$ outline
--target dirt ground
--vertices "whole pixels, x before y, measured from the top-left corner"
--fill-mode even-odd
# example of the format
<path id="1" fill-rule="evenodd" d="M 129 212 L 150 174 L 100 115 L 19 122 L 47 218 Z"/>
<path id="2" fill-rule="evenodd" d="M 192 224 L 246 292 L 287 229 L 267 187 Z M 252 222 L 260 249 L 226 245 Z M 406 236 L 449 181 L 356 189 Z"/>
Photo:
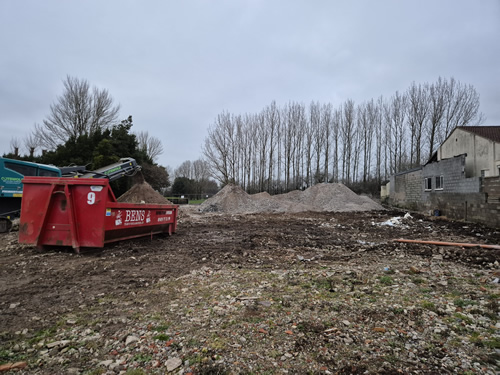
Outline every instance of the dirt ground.
<path id="1" fill-rule="evenodd" d="M 83 250 L 78 256 L 68 249 L 55 248 L 42 251 L 17 244 L 17 232 L 0 235 L 0 364 L 20 363 L 18 373 L 35 374 L 189 374 L 336 374 L 365 373 L 372 374 L 429 373 L 495 374 L 499 369 L 499 250 L 398 243 L 395 238 L 500 244 L 499 230 L 466 223 L 438 220 L 416 215 L 396 225 L 381 225 L 390 218 L 403 216 L 405 212 L 389 211 L 233 215 L 195 212 L 194 207 L 183 207 L 177 233 L 171 236 L 124 241 L 98 249 Z"/>

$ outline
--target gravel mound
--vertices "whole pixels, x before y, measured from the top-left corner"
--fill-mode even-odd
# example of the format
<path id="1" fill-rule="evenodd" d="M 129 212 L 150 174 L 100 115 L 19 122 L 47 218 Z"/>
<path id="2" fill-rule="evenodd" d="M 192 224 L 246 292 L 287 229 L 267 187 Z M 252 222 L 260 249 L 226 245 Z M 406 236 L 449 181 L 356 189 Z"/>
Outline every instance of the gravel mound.
<path id="1" fill-rule="evenodd" d="M 227 185 L 218 193 L 213 197 L 205 201 L 200 207 L 200 211 L 205 212 L 217 212 L 238 214 L 245 213 L 276 212 L 285 212 L 289 213 L 309 211 L 348 212 L 378 210 L 382 210 L 384 208 L 366 196 L 359 196 L 342 184 L 323 183 L 315 185 L 303 191 L 294 191 L 284 194 L 272 196 L 265 192 L 252 195 L 247 194 L 240 186 L 234 185 Z"/>
<path id="2" fill-rule="evenodd" d="M 152 188 L 150 184 L 145 181 L 135 184 L 131 189 L 126 192 L 117 199 L 118 202 L 129 203 L 136 203 L 159 204 L 173 204 Z"/>

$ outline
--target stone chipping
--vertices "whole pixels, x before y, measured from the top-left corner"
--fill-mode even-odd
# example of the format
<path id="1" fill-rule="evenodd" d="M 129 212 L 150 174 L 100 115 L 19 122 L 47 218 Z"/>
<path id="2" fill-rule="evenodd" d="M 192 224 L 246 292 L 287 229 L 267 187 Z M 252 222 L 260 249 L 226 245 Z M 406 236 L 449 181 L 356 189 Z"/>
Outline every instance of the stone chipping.
<path id="1" fill-rule="evenodd" d="M 151 204 L 172 204 L 172 203 L 152 188 L 150 184 L 145 181 L 143 181 L 134 185 L 126 192 L 117 199 L 118 202 L 129 203 L 135 203 L 142 204 L 140 203 Z"/>
<path id="2" fill-rule="evenodd" d="M 353 212 L 377 210 L 383 210 L 383 207 L 366 196 L 359 196 L 343 184 L 337 183 L 321 183 L 313 186 L 303 191 L 296 190 L 288 193 L 272 196 L 265 192 L 251 195 L 246 193 L 240 186 L 234 185 L 227 185 L 213 197 L 205 201 L 200 207 L 200 212 L 215 212 L 235 214 L 246 214 L 267 212 L 268 213 L 289 213 L 309 211 L 320 212 Z"/>

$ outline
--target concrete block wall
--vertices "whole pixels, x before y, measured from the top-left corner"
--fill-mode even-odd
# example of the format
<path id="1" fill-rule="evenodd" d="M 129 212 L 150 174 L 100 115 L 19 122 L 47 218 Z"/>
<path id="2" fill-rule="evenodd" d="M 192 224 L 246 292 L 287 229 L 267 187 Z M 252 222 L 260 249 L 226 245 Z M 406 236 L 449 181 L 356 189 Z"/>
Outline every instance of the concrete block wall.
<path id="1" fill-rule="evenodd" d="M 500 177 L 487 177 L 483 179 L 483 190 L 486 195 L 487 199 L 487 202 L 496 203 L 500 202 Z"/>
<path id="2" fill-rule="evenodd" d="M 457 192 L 462 193 L 468 193 L 473 192 L 477 193 L 481 192 L 481 178 L 479 177 L 470 177 L 472 178 L 467 178 L 463 180 L 457 185 L 456 190 Z"/>
<path id="3" fill-rule="evenodd" d="M 486 201 L 486 193 L 431 193 L 428 201 L 422 202 L 419 206 L 419 211 L 427 213 L 435 210 L 439 210 L 441 215 L 454 220 L 460 220 L 479 223 L 496 228 L 500 228 L 500 202 L 492 203 Z"/>
<path id="4" fill-rule="evenodd" d="M 415 171 L 406 175 L 406 198 L 408 202 L 417 203 L 421 201 L 422 199 L 423 184 L 422 171 Z"/>
<path id="5" fill-rule="evenodd" d="M 481 223 L 488 226 L 496 228 L 500 228 L 500 203 L 482 203 L 478 204 L 472 203 L 468 205 L 467 221 L 468 221 Z"/>
<path id="6" fill-rule="evenodd" d="M 465 154 L 456 157 L 425 165 L 421 170 L 407 172 L 391 177 L 390 196 L 389 203 L 396 206 L 427 213 L 439 210 L 442 215 L 452 219 L 481 223 L 493 227 L 500 228 L 500 177 L 482 178 L 478 177 L 466 178 L 465 173 Z M 435 176 L 443 176 L 444 185 L 442 190 L 435 190 Z M 424 191 L 424 180 L 427 176 L 432 178 L 432 191 Z"/>
<path id="7" fill-rule="evenodd" d="M 406 203 L 416 205 L 422 200 L 422 171 L 419 169 L 413 171 L 392 176 L 390 182 L 390 201 L 396 204 L 404 204 Z"/>

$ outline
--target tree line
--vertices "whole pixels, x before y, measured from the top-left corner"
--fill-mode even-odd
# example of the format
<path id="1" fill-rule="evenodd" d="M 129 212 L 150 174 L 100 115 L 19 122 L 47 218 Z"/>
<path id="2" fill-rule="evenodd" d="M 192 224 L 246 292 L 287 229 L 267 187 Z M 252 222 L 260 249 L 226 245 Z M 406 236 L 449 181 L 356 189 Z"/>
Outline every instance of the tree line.
<path id="1" fill-rule="evenodd" d="M 392 174 L 418 166 L 427 161 L 455 127 L 480 124 L 484 119 L 479 110 L 480 103 L 479 95 L 473 86 L 461 83 L 453 78 L 447 79 L 439 78 L 436 82 L 419 84 L 413 82 L 407 90 L 401 93 L 397 92 L 389 98 L 381 97 L 358 104 L 349 99 L 335 107 L 332 103 L 311 102 L 307 107 L 304 103 L 290 102 L 279 108 L 275 101 L 258 113 L 241 115 L 222 112 L 209 127 L 202 150 L 212 176 L 224 185 L 230 183 L 240 184 L 248 193 L 266 191 L 272 194 L 305 188 L 321 182 L 342 182 L 349 186 L 356 186 L 376 192 L 380 184 Z"/>
<path id="2" fill-rule="evenodd" d="M 191 199 L 202 199 L 217 193 L 218 189 L 218 185 L 214 180 L 210 178 L 210 170 L 207 162 L 201 158 L 194 161 L 186 160 L 179 167 L 174 170 L 174 174 L 175 178 L 171 188 L 171 194 L 174 196 L 179 196 L 183 195 L 187 196 Z"/>

